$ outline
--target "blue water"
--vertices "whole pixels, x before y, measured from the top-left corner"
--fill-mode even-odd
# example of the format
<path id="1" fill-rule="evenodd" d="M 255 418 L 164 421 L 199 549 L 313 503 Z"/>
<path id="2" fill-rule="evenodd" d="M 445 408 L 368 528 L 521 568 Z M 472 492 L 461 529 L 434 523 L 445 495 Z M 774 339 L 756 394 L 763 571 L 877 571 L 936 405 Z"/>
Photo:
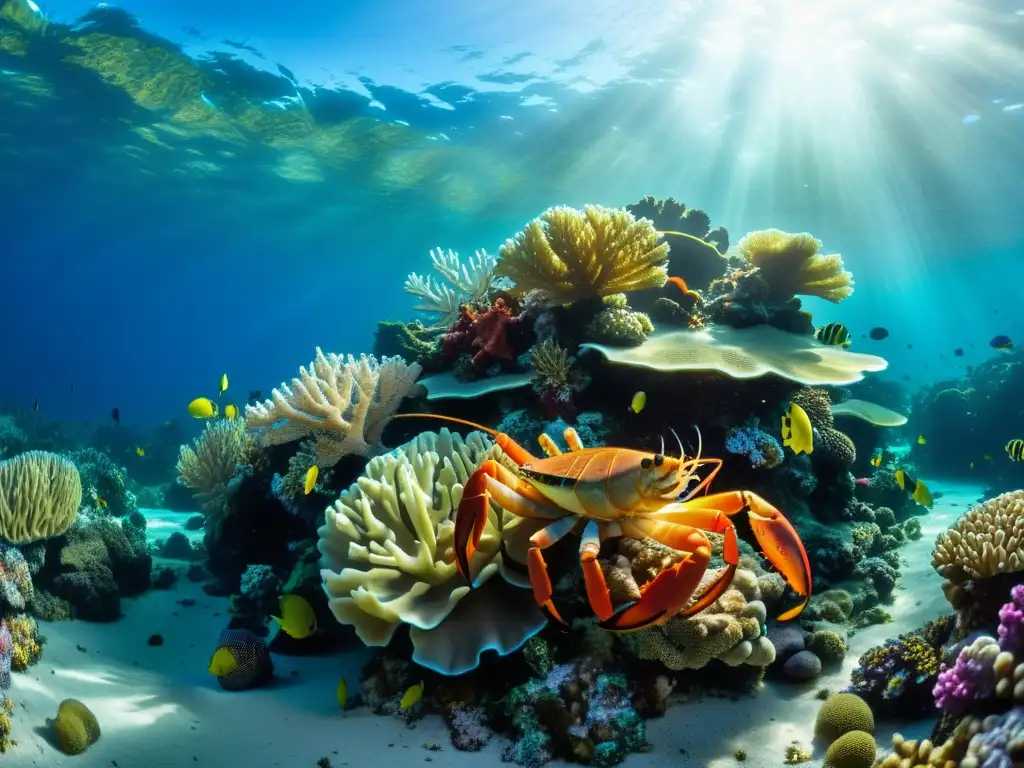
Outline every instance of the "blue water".
<path id="1" fill-rule="evenodd" d="M 183 414 L 183 406 L 229 370 L 234 388 L 268 390 L 312 357 L 315 345 L 341 352 L 369 351 L 377 320 L 413 316 L 401 283 L 409 270 L 425 271 L 430 247 L 492 251 L 550 204 L 626 205 L 649 193 L 703 208 L 737 240 L 747 231 L 770 226 L 813 233 L 844 257 L 858 284 L 854 296 L 839 306 L 808 302 L 818 321 L 844 321 L 854 333 L 855 349 L 885 355 L 894 379 L 925 383 L 988 358 L 990 336 L 1019 333 L 1024 96 L 1024 17 L 1012 2 L 923 2 L 905 11 L 874 2 L 652 2 L 644 4 L 587 0 L 470 3 L 458 0 L 272 4 L 128 1 L 116 9 L 69 1 L 3 0 L 0 13 L 0 248 L 2 259 L 0 404 L 28 409 L 36 399 L 49 418 L 100 421 L 117 405 L 126 424 L 151 425 Z M 159 52 L 146 75 L 71 60 L 80 42 L 104 34 Z M 875 324 L 892 331 L 884 343 L 860 338 Z M 295 129 L 271 129 L 266 121 L 284 116 Z"/>

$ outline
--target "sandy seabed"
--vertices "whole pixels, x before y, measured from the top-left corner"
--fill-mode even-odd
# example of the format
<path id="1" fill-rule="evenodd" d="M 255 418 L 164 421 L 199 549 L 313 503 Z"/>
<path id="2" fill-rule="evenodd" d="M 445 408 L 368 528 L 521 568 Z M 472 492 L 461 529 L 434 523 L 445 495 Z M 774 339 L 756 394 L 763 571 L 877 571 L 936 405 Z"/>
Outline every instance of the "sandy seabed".
<path id="1" fill-rule="evenodd" d="M 334 695 L 339 677 L 346 676 L 352 696 L 367 654 L 363 651 L 325 657 L 274 656 L 277 683 L 259 690 L 232 693 L 221 690 L 206 668 L 218 637 L 227 622 L 227 599 L 207 596 L 198 585 L 181 580 L 174 588 L 123 601 L 124 618 L 116 623 L 39 622 L 47 639 L 41 662 L 26 673 L 16 673 L 9 694 L 15 704 L 12 737 L 19 743 L 0 759 L 4 766 L 115 766 L 119 768 L 274 768 L 316 768 L 318 759 L 326 756 L 334 767 L 404 766 L 431 763 L 442 768 L 499 766 L 501 742 L 495 739 L 482 753 L 461 753 L 452 748 L 440 717 L 426 717 L 410 730 L 397 718 L 380 717 L 363 708 L 341 712 Z M 672 703 L 665 717 L 648 721 L 649 753 L 630 756 L 625 766 L 699 767 L 780 766 L 790 741 L 810 744 L 820 688 L 843 689 L 859 655 L 869 648 L 949 611 L 929 559 L 934 538 L 981 496 L 979 487 L 934 483 L 932 490 L 943 494 L 930 514 L 922 518 L 924 537 L 902 548 L 903 574 L 889 609 L 896 622 L 862 630 L 853 635 L 845 664 L 805 685 L 766 684 L 757 695 L 733 700 L 709 697 Z M 89 706 L 98 718 L 104 735 L 83 755 L 69 758 L 52 745 L 47 724 L 64 698 L 77 698 Z M 188 515 L 147 510 L 151 538 L 163 538 L 181 526 Z M 881 724 L 876 735 L 881 746 L 888 745 L 894 729 L 913 737 L 928 735 L 931 722 L 915 724 Z M 817 744 L 811 766 L 820 767 L 825 750 Z M 163 636 L 163 646 L 151 647 L 147 641 L 154 633 Z M 743 764 L 733 756 L 741 748 L 749 755 Z M 430 741 L 442 746 L 441 752 L 425 749 Z"/>

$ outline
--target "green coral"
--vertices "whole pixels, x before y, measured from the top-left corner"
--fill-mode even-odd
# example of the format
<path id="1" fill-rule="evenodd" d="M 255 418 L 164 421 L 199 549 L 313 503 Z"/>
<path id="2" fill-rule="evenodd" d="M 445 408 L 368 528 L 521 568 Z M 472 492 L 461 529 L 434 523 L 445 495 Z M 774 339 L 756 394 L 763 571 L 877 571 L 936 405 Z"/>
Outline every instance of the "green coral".
<path id="1" fill-rule="evenodd" d="M 893 623 L 893 617 L 885 610 L 879 606 L 874 606 L 859 613 L 856 619 L 855 626 L 858 628 L 863 628 L 875 625 Z"/>
<path id="2" fill-rule="evenodd" d="M 438 341 L 444 329 L 429 328 L 417 321 L 405 323 L 394 321 L 380 321 L 375 334 L 372 352 L 378 357 L 400 356 L 405 359 L 425 365 L 437 356 L 439 351 Z"/>
<path id="3" fill-rule="evenodd" d="M 53 733 L 58 748 L 67 755 L 77 755 L 82 753 L 100 738 L 101 733 L 99 724 L 94 714 L 82 702 L 72 699 L 65 699 L 59 706 L 57 714 L 52 723 Z"/>
<path id="4" fill-rule="evenodd" d="M 923 534 L 920 520 L 917 518 L 910 518 L 901 525 L 908 540 L 915 541 L 921 538 Z"/>
<path id="5" fill-rule="evenodd" d="M 813 633 L 807 642 L 807 648 L 818 656 L 825 664 L 841 662 L 845 657 L 847 652 L 847 644 L 845 638 L 839 633 L 833 630 L 820 630 Z"/>
<path id="6" fill-rule="evenodd" d="M 826 700 L 820 708 L 816 719 L 815 732 L 821 739 L 831 742 L 845 734 L 854 731 L 874 732 L 874 716 L 866 701 L 853 693 L 839 693 Z"/>
<path id="7" fill-rule="evenodd" d="M 552 671 L 554 664 L 550 654 L 550 647 L 547 641 L 537 635 L 528 640 L 523 649 L 524 658 L 529 666 L 538 677 L 545 677 Z"/>
<path id="8" fill-rule="evenodd" d="M 607 308 L 598 313 L 589 323 L 586 330 L 587 338 L 593 342 L 615 346 L 639 346 L 653 331 L 653 324 L 646 314 L 629 310 L 624 293 L 607 296 L 603 301 Z"/>
<path id="9" fill-rule="evenodd" d="M 875 761 L 877 753 L 877 748 L 873 736 L 869 733 L 862 731 L 852 731 L 839 737 L 827 750 L 824 763 L 825 768 L 871 768 Z"/>

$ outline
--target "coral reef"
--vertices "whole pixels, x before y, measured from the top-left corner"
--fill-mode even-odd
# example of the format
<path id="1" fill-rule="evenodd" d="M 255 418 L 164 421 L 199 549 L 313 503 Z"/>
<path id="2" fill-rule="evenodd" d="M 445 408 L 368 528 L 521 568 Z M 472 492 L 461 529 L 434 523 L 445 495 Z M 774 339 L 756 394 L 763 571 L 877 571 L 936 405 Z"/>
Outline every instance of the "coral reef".
<path id="1" fill-rule="evenodd" d="M 0 462 L 0 538 L 15 544 L 23 544 L 61 534 L 75 521 L 82 499 L 82 485 L 78 471 L 73 463 L 57 455 L 38 451 L 31 451 Z"/>
<path id="2" fill-rule="evenodd" d="M 430 251 L 433 268 L 443 278 L 435 280 L 431 275 L 424 277 L 416 273 L 410 273 L 405 283 L 405 291 L 419 298 L 421 302 L 412 308 L 434 316 L 433 328 L 445 328 L 455 323 L 460 314 L 460 309 L 466 305 L 478 302 L 485 298 L 493 282 L 497 259 L 481 250 L 465 262 L 452 250 L 444 251 L 439 247 Z M 419 355 L 411 355 L 410 359 L 416 360 Z"/>

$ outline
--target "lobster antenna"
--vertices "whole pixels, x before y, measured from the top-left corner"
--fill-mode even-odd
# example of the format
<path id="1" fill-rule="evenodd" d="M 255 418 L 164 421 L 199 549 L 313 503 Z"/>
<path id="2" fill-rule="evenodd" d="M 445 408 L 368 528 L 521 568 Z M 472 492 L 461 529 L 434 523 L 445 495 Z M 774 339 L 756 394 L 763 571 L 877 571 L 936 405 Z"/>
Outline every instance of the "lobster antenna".
<path id="1" fill-rule="evenodd" d="M 659 453 L 662 455 L 666 454 L 665 453 L 665 445 L 664 436 L 661 436 L 661 444 Z"/>
<path id="2" fill-rule="evenodd" d="M 416 418 L 435 419 L 470 427 L 483 432 L 493 437 L 497 437 L 498 433 L 496 430 L 487 427 L 475 422 L 455 417 L 445 415 L 425 413 L 394 414 L 393 419 Z"/>
<path id="3" fill-rule="evenodd" d="M 685 451 L 680 439 L 674 428 L 669 428 L 674 438 L 676 439 L 680 454 L 679 458 L 682 462 L 685 458 Z"/>

